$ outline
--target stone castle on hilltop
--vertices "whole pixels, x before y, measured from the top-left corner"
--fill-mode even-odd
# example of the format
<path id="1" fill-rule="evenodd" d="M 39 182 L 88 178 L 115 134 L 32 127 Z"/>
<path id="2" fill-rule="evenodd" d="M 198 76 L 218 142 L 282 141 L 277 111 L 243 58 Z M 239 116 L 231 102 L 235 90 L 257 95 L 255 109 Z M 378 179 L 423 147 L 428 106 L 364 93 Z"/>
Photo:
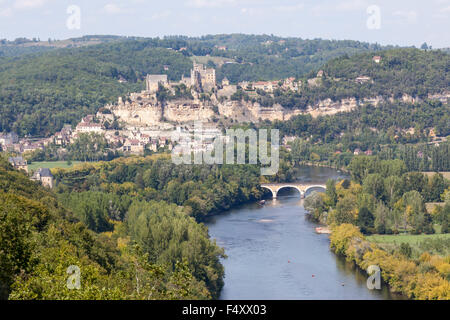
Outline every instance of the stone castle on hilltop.
<path id="1" fill-rule="evenodd" d="M 216 86 L 216 74 L 214 68 L 207 68 L 202 64 L 198 64 L 194 62 L 193 67 L 190 73 L 190 77 L 185 77 L 183 74 L 181 81 L 177 83 L 169 83 L 167 75 L 147 75 L 146 80 L 146 89 L 147 93 L 152 94 L 157 92 L 160 85 L 170 90 L 171 85 L 178 85 L 182 84 L 186 85 L 186 87 L 194 89 L 197 92 L 211 92 Z"/>
<path id="2" fill-rule="evenodd" d="M 203 91 L 208 92 L 212 90 L 216 85 L 216 74 L 214 68 L 207 68 L 201 64 L 194 63 L 193 69 L 191 71 L 191 76 L 190 80 L 191 86 L 197 89 L 197 91 Z"/>

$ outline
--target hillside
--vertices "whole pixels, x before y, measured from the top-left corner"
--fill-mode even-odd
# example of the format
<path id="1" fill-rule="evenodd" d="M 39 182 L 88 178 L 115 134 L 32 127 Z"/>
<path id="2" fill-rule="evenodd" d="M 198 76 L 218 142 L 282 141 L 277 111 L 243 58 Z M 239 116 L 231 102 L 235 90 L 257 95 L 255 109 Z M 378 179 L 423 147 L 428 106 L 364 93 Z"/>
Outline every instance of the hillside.
<path id="1" fill-rule="evenodd" d="M 117 100 L 117 96 L 124 96 L 130 92 L 136 92 L 143 89 L 142 78 L 148 73 L 162 73 L 164 65 L 169 64 L 172 68 L 169 72 L 169 79 L 180 78 L 182 73 L 186 73 L 190 70 L 191 64 L 190 60 L 179 53 L 160 48 L 151 48 L 144 42 L 130 41 L 125 43 L 105 44 L 75 49 L 65 49 L 13 58 L 6 58 L 0 59 L 0 131 L 8 131 L 13 130 L 22 135 L 28 134 L 42 136 L 48 135 L 60 129 L 64 123 L 74 124 L 84 115 L 95 112 L 107 103 Z M 123 83 L 118 82 L 121 76 L 129 82 Z"/>
<path id="2" fill-rule="evenodd" d="M 0 57 L 0 131 L 14 131 L 21 135 L 48 136 L 61 129 L 65 123 L 75 124 L 85 115 L 94 113 L 100 108 L 131 92 L 140 92 L 144 86 L 142 80 L 147 73 L 167 73 L 170 80 L 179 80 L 183 74 L 188 75 L 194 59 L 216 68 L 218 82 L 225 76 L 233 83 L 243 80 L 280 79 L 292 76 L 302 79 L 306 83 L 309 78 L 314 78 L 318 70 L 322 69 L 326 72 L 319 86 L 307 86 L 299 93 L 284 94 L 276 93 L 274 97 L 263 97 L 257 101 L 266 106 L 278 103 L 288 109 L 304 109 L 325 99 L 337 100 L 350 97 L 400 97 L 404 94 L 423 97 L 429 94 L 449 89 L 449 74 L 450 56 L 438 51 L 423 51 L 416 49 L 394 49 L 379 51 L 386 47 L 353 41 L 305 40 L 298 38 L 283 38 L 272 36 L 258 36 L 234 34 L 209 36 L 197 38 L 179 37 L 168 37 L 161 39 L 88 36 L 59 42 L 53 48 L 37 42 L 44 51 L 7 57 Z M 27 42 L 10 47 L 31 50 L 40 46 Z M 361 76 L 370 77 L 370 81 L 356 84 L 355 79 Z M 371 60 L 375 53 L 383 58 L 379 65 Z"/>
<path id="3" fill-rule="evenodd" d="M 9 41 L 5 39 L 0 39 L 0 57 L 13 57 L 31 53 L 44 52 L 57 49 L 66 48 L 72 48 L 81 47 L 122 40 L 126 39 L 126 37 L 114 36 L 100 35 L 88 36 L 63 40 L 55 40 L 49 39 L 45 41 L 41 41 L 40 39 L 36 39 L 18 38 L 12 41 Z"/>
<path id="4" fill-rule="evenodd" d="M 130 201 L 130 217 L 124 222 L 114 221 L 112 216 L 104 217 L 102 197 L 93 194 L 82 202 L 78 201 L 74 214 L 63 206 L 52 193 L 32 181 L 23 173 L 13 170 L 4 158 L 0 159 L 0 299 L 31 299 L 46 300 L 89 299 L 207 299 L 218 296 L 223 284 L 223 269 L 218 259 L 222 251 L 208 239 L 207 230 L 186 214 L 181 207 L 163 202 Z M 76 217 L 80 210 L 93 219 L 102 220 L 114 227 L 114 231 L 99 234 L 90 230 Z M 66 286 L 69 266 L 77 266 L 81 275 L 80 290 L 71 290 Z M 129 238 L 137 232 L 143 240 L 138 245 Z M 148 224 L 141 231 L 142 219 L 148 219 Z M 152 246 L 151 257 L 146 246 Z M 140 220 L 136 224 L 132 218 Z M 73 194 L 80 199 L 82 195 Z M 111 210 L 111 201 L 107 206 Z"/>
<path id="5" fill-rule="evenodd" d="M 269 105 L 280 103 L 283 107 L 293 109 L 305 109 L 310 105 L 316 105 L 321 101 L 328 99 L 335 101 L 351 98 L 361 99 L 366 98 L 377 98 L 387 100 L 392 98 L 399 99 L 405 95 L 409 96 L 406 102 L 412 102 L 412 98 L 426 99 L 429 95 L 449 93 L 450 87 L 450 55 L 437 51 L 424 51 L 417 49 L 394 49 L 380 52 L 376 55 L 381 56 L 381 62 L 376 64 L 373 60 L 374 55 L 370 53 L 359 54 L 351 57 L 347 55 L 331 60 L 319 69 L 324 72 L 322 77 L 316 78 L 316 71 L 310 73 L 302 79 L 305 84 L 300 93 L 291 93 L 275 92 L 274 98 L 268 98 L 260 99 L 262 103 Z M 310 79 L 316 80 L 314 85 L 308 84 Z"/>
<path id="6" fill-rule="evenodd" d="M 17 131 L 20 135 L 47 136 L 61 129 L 64 123 L 74 124 L 83 116 L 96 111 L 105 104 L 114 101 L 130 92 L 140 91 L 143 87 L 142 80 L 146 73 L 167 73 L 171 80 L 180 79 L 182 74 L 188 74 L 192 65 L 191 56 L 201 56 L 204 60 L 208 55 L 236 62 L 217 66 L 217 76 L 219 81 L 226 75 L 231 81 L 263 79 L 278 79 L 290 76 L 301 76 L 330 59 L 343 54 L 351 54 L 362 51 L 378 50 L 379 46 L 351 41 L 340 41 L 285 39 L 269 36 L 229 35 L 231 36 L 209 36 L 200 38 L 172 37 L 161 39 L 106 39 L 109 43 L 73 48 L 56 49 L 52 47 L 32 45 L 27 43 L 9 47 L 9 50 L 39 50 L 30 54 L 9 54 L 14 57 L 0 57 L 0 131 Z M 70 40 L 85 45 L 95 43 L 95 35 L 84 39 Z M 225 46 L 227 51 L 217 50 L 218 43 Z M 128 83 L 118 83 L 120 77 L 126 79 Z M 164 72 L 164 65 L 169 65 L 169 70 Z"/>

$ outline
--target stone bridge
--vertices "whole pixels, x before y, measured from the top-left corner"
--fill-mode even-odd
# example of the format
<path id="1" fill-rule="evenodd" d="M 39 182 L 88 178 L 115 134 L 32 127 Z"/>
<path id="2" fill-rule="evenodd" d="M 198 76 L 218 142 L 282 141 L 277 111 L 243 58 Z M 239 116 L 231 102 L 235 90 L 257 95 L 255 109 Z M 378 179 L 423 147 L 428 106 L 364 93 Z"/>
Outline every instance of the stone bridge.
<path id="1" fill-rule="evenodd" d="M 308 190 L 312 188 L 321 188 L 326 189 L 326 185 L 316 184 L 293 183 L 292 183 L 274 183 L 270 184 L 261 184 L 261 188 L 263 188 L 267 189 L 271 191 L 273 196 L 273 199 L 276 199 L 279 191 L 284 188 L 293 188 L 299 191 L 302 198 L 303 198 Z"/>

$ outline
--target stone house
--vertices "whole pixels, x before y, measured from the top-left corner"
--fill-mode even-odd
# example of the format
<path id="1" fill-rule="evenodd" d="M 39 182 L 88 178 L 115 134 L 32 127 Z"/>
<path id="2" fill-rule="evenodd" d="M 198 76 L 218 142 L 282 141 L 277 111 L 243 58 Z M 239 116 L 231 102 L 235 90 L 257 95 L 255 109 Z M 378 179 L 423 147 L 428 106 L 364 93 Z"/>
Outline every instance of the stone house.
<path id="1" fill-rule="evenodd" d="M 138 155 L 143 153 L 145 145 L 140 142 L 139 140 L 135 139 L 127 139 L 124 144 L 123 147 L 123 151 L 129 153 L 134 154 L 138 154 Z"/>
<path id="2" fill-rule="evenodd" d="M 53 188 L 54 184 L 53 180 L 53 176 L 51 173 L 50 169 L 46 168 L 39 168 L 33 175 L 31 179 L 31 180 L 36 181 L 41 183 L 44 187 Z"/>
<path id="3" fill-rule="evenodd" d="M 14 168 L 18 170 L 22 170 L 28 173 L 28 168 L 27 161 L 23 159 L 24 158 L 20 156 L 18 157 L 10 157 L 8 160 L 9 162 Z"/>

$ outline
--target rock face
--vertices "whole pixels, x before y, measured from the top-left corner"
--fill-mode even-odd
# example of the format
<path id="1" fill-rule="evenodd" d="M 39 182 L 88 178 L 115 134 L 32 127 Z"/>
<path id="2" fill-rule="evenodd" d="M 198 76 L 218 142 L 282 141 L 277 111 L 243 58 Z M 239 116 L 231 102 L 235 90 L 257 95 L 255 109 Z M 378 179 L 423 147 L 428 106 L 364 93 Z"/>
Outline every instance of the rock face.
<path id="1" fill-rule="evenodd" d="M 371 104 L 375 106 L 378 105 L 385 100 L 381 97 L 366 98 L 359 100 L 355 98 L 349 98 L 338 101 L 327 99 L 318 102 L 317 104 L 308 106 L 306 110 L 290 109 L 283 108 L 279 103 L 269 107 L 265 107 L 256 102 L 235 101 L 227 100 L 220 103 L 214 95 L 210 101 L 203 102 L 196 98 L 193 100 L 174 100 L 168 101 L 163 104 L 157 102 L 155 95 L 143 92 L 131 94 L 125 103 L 120 97 L 117 105 L 110 105 L 106 106 L 119 120 L 129 125 L 146 126 L 158 125 L 165 122 L 172 122 L 179 123 L 195 121 L 209 122 L 218 117 L 225 117 L 233 120 L 237 122 L 258 122 L 266 120 L 288 120 L 294 116 L 302 114 L 309 114 L 314 117 L 326 115 L 332 115 L 342 112 L 349 112 L 362 105 Z M 445 92 L 441 94 L 430 95 L 428 99 L 438 100 L 444 103 L 448 102 L 450 98 L 450 92 Z M 404 94 L 400 101 L 412 103 L 419 101 L 418 97 L 412 97 Z"/>
<path id="2" fill-rule="evenodd" d="M 197 101 L 187 100 L 189 101 L 181 101 L 171 102 L 164 106 L 164 119 L 168 121 L 175 122 L 203 121 L 204 122 L 210 121 L 214 117 L 214 112 L 211 106 L 203 104 Z"/>

